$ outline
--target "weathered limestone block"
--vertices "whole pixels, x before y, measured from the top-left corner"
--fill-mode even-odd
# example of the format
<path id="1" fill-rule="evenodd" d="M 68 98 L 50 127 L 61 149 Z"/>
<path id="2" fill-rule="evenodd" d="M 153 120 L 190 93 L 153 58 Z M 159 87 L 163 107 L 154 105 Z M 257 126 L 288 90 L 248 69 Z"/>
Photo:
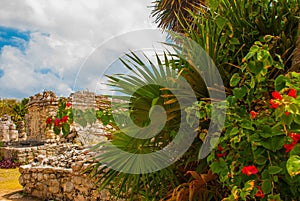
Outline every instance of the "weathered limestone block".
<path id="1" fill-rule="evenodd" d="M 69 193 L 73 191 L 74 189 L 74 184 L 71 182 L 65 182 L 67 183 L 63 184 L 63 188 L 64 192 Z"/>
<path id="2" fill-rule="evenodd" d="M 2 127 L 2 141 L 9 142 L 10 140 L 9 130 L 9 126 L 4 124 Z"/>

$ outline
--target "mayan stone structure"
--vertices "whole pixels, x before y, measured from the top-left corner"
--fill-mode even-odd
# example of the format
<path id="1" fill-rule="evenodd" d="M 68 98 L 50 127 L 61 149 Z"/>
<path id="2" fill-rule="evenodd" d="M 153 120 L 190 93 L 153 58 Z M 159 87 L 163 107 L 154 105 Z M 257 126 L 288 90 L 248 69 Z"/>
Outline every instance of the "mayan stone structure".
<path id="1" fill-rule="evenodd" d="M 26 118 L 26 120 L 27 140 L 41 140 L 54 139 L 57 137 L 53 132 L 52 130 L 46 129 L 46 124 L 45 120 L 50 116 L 54 116 L 56 114 L 58 107 L 58 98 L 53 91 L 45 91 L 43 92 L 30 97 L 30 99 L 28 103 L 28 114 Z"/>
<path id="2" fill-rule="evenodd" d="M 75 109 L 86 110 L 86 109 L 90 109 L 92 108 L 96 110 L 101 108 L 105 108 L 109 105 L 107 105 L 107 100 L 108 100 L 106 96 L 97 95 L 93 92 L 85 91 L 80 91 L 73 93 L 69 96 L 68 100 L 72 103 L 72 107 Z"/>
<path id="3" fill-rule="evenodd" d="M 13 141 L 17 141 L 19 140 L 19 136 L 18 131 L 16 128 L 16 126 L 12 120 L 10 116 L 6 115 L 4 115 L 4 116 L 0 118 L 0 141 L 5 142 Z"/>
<path id="4" fill-rule="evenodd" d="M 76 116 L 74 118 L 74 122 L 71 126 L 72 130 L 76 132 L 77 136 L 77 141 L 82 144 L 94 144 L 104 140 L 106 140 L 105 134 L 107 129 L 99 120 L 96 120 L 96 122 L 92 124 L 88 124 L 84 127 L 79 124 L 77 120 L 78 120 Z M 85 91 L 79 91 L 74 93 L 73 93 L 68 97 L 68 101 L 72 104 L 72 108 L 75 110 L 79 110 L 84 111 L 90 109 L 94 109 L 95 111 L 101 109 L 108 107 L 107 102 L 108 101 L 107 97 L 103 96 L 97 95 L 93 92 Z"/>

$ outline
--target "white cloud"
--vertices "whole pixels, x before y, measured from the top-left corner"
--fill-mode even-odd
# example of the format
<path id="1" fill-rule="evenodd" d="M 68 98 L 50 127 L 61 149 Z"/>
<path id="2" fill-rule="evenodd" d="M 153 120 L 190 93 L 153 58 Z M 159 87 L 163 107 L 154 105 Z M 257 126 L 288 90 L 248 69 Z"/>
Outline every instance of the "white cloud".
<path id="1" fill-rule="evenodd" d="M 139 0 L 112 0 L 108 1 L 90 0 L 76 0 L 71 1 L 67 0 L 1 0 L 0 5 L 0 26 L 4 26 L 11 27 L 31 32 L 29 37 L 31 37 L 26 50 L 22 52 L 18 48 L 7 46 L 3 47 L 0 56 L 0 69 L 4 70 L 4 75 L 0 79 L 0 97 L 28 97 L 45 89 L 54 90 L 59 95 L 67 95 L 71 92 L 76 75 L 80 67 L 90 53 L 102 43 L 117 35 L 139 29 L 154 28 L 153 19 L 150 18 L 151 9 L 146 6 L 151 6 L 152 0 L 143 1 Z M 149 40 L 152 40 L 150 35 Z"/>

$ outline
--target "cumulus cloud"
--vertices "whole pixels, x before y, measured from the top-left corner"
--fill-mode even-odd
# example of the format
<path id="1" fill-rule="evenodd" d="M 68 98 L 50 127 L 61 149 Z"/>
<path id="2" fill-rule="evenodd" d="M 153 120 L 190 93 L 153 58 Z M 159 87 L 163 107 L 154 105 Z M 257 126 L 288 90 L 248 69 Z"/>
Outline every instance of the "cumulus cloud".
<path id="1" fill-rule="evenodd" d="M 0 5 L 0 26 L 12 27 L 30 33 L 30 38 L 25 50 L 13 46 L 7 45 L 1 48 L 0 63 L 1 76 L 0 79 L 0 97 L 14 97 L 18 98 L 27 97 L 44 90 L 54 90 L 57 94 L 66 96 L 72 92 L 75 80 L 80 68 L 85 65 L 85 60 L 95 49 L 116 36 L 121 34 L 140 29 L 155 28 L 155 25 L 150 17 L 152 0 L 143 1 L 139 0 L 112 0 L 108 1 L 90 0 L 78 0 L 74 1 L 64 0 L 1 0 Z M 89 83 L 95 84 L 93 72 L 99 72 L 98 69 L 90 69 L 92 72 L 80 72 L 81 77 L 86 76 L 87 79 L 83 79 L 80 84 L 86 89 L 91 87 Z M 154 41 L 160 40 L 159 36 L 149 36 L 148 39 Z M 119 47 L 106 47 L 112 50 Z M 106 56 L 101 56 L 104 61 Z M 101 66 L 96 63 L 95 67 Z M 88 79 L 92 80 L 88 83 Z"/>

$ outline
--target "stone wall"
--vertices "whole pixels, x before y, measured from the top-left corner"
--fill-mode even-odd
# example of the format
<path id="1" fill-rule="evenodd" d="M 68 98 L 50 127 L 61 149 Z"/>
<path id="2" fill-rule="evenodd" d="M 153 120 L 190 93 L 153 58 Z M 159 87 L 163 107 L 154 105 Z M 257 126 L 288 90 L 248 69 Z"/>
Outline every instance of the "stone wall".
<path id="1" fill-rule="evenodd" d="M 70 126 L 72 130 L 76 131 L 77 135 L 77 139 L 76 140 L 82 144 L 89 144 L 87 145 L 95 144 L 102 141 L 106 140 L 105 136 L 108 128 L 106 127 L 98 120 L 97 119 L 95 123 L 89 124 L 89 123 L 85 126 L 80 125 L 78 120 L 75 115 L 74 119 L 74 123 Z M 108 101 L 107 97 L 103 96 L 97 95 L 93 92 L 85 91 L 78 91 L 80 92 L 73 93 L 69 96 L 68 101 L 72 104 L 72 108 L 75 110 L 79 110 L 83 111 L 91 109 L 96 110 L 94 111 L 108 107 L 107 101 Z M 96 113 L 93 114 L 96 116 Z"/>
<path id="2" fill-rule="evenodd" d="M 40 93 L 30 97 L 28 104 L 28 113 L 26 117 L 26 123 L 27 139 L 30 140 L 41 140 L 54 139 L 57 137 L 51 130 L 47 130 L 45 121 L 49 116 L 53 116 L 55 115 L 58 108 L 58 98 L 55 94 L 55 93 L 50 91 L 46 91 L 41 93 Z"/>
<path id="3" fill-rule="evenodd" d="M 0 141 L 5 142 L 13 141 L 17 141 L 19 140 L 19 134 L 18 129 L 17 131 L 16 126 L 13 121 L 12 121 L 10 116 L 6 115 L 4 115 L 4 116 L 0 118 Z M 26 139 L 26 134 L 24 137 L 24 132 L 23 135 L 21 136 L 20 137 L 21 138 L 23 139 L 25 136 Z"/>
<path id="4" fill-rule="evenodd" d="M 60 137 L 54 134 L 51 129 L 46 128 L 46 119 L 51 116 L 54 117 L 57 111 L 59 98 L 52 91 L 46 91 L 41 93 L 31 96 L 28 104 L 28 114 L 26 120 L 27 140 L 33 140 L 48 141 L 53 142 L 58 141 Z M 78 109 L 84 111 L 87 109 L 92 109 L 99 110 L 97 109 L 108 107 L 107 101 L 107 97 L 98 95 L 92 92 L 86 91 L 79 91 L 70 95 L 67 99 L 72 105 L 72 109 Z M 91 125 L 89 124 L 84 127 L 80 126 L 76 121 L 76 118 L 74 118 L 74 124 L 71 125 L 71 130 L 77 132 L 76 136 L 80 137 L 76 140 L 83 144 L 94 144 L 101 141 L 105 140 L 105 136 L 107 128 L 103 126 L 101 122 L 97 120 L 96 122 Z"/>
<path id="5" fill-rule="evenodd" d="M 62 144 L 57 146 L 56 147 L 55 154 L 47 157 L 43 155 L 38 155 L 36 161 L 28 165 L 21 166 L 19 170 L 21 174 L 19 181 L 23 188 L 24 192 L 36 197 L 44 199 L 54 199 L 58 201 L 97 201 L 114 200 L 109 197 L 109 193 L 105 190 L 99 191 L 97 189 L 96 182 L 83 172 L 87 167 L 96 162 L 93 158 L 96 153 L 90 151 L 86 148 L 70 144 Z"/>
<path id="6" fill-rule="evenodd" d="M 39 146 L 25 147 L 16 147 L 10 146 L 4 147 L 0 147 L 0 158 L 4 159 L 8 159 L 15 160 L 24 164 L 28 164 L 34 162 L 34 158 L 35 159 L 37 160 L 38 156 L 42 155 L 46 157 L 48 157 L 59 154 L 57 150 L 57 146 L 59 146 L 55 143 L 53 144 L 47 144 Z"/>

